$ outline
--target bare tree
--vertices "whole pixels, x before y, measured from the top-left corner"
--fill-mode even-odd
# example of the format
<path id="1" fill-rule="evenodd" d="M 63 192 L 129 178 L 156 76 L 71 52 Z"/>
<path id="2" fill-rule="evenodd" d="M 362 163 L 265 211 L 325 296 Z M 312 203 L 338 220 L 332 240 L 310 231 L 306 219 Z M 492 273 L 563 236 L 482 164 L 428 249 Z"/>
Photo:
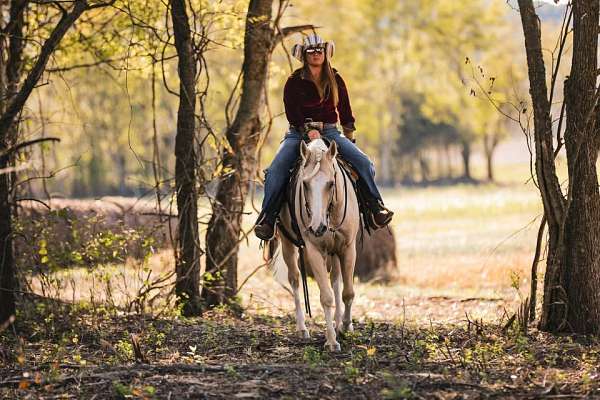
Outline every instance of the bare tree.
<path id="1" fill-rule="evenodd" d="M 177 119 L 177 130 L 175 142 L 175 153 L 176 159 L 175 174 L 177 197 L 178 219 L 178 238 L 176 254 L 176 293 L 183 306 L 183 314 L 188 316 L 201 314 L 200 289 L 200 261 L 201 251 L 199 243 L 197 202 L 198 198 L 196 186 L 196 169 L 197 159 L 194 140 L 195 136 L 196 80 L 196 61 L 193 54 L 191 31 L 188 19 L 185 0 L 170 0 L 171 11 L 176 49 L 178 56 L 178 72 L 180 81 L 179 104 Z"/>
<path id="2" fill-rule="evenodd" d="M 223 170 L 228 172 L 220 181 L 215 201 L 212 206 L 212 215 L 206 235 L 206 269 L 209 280 L 205 280 L 202 295 L 207 305 L 211 306 L 222 303 L 227 298 L 233 297 L 237 290 L 237 269 L 239 242 L 242 232 L 241 225 L 245 201 L 250 182 L 256 174 L 257 162 L 257 149 L 262 128 L 260 117 L 265 104 L 265 91 L 267 80 L 268 65 L 275 46 L 285 37 L 295 32 L 312 29 L 311 25 L 298 26 L 279 29 L 278 24 L 288 2 L 283 0 L 279 1 L 278 14 L 272 19 L 273 0 L 251 0 L 247 11 L 244 45 L 244 61 L 242 67 L 242 82 L 240 103 L 236 115 L 226 133 L 228 144 L 223 151 L 222 158 Z"/>
<path id="3" fill-rule="evenodd" d="M 571 331 L 581 333 L 598 333 L 600 329 L 600 197 L 596 165 L 600 142 L 598 103 L 600 92 L 596 84 L 598 72 L 597 65 L 599 1 L 595 0 L 575 0 L 566 7 L 573 12 L 573 49 L 571 71 L 565 83 L 566 122 L 564 136 L 568 167 L 568 186 L 566 196 L 562 193 L 555 167 L 551 117 L 550 113 L 551 99 L 549 98 L 542 52 L 540 23 L 532 0 L 518 0 L 525 41 L 531 95 L 533 106 L 536 175 L 548 226 L 548 253 L 540 328 L 549 331 Z M 563 143 L 559 137 L 558 146 Z"/>
<path id="4" fill-rule="evenodd" d="M 50 2 L 43 4 L 26 0 L 12 0 L 1 8 L 8 7 L 8 19 L 5 19 L 2 27 L 3 37 L 0 41 L 0 87 L 1 92 L 0 109 L 2 113 L 0 117 L 0 322 L 8 320 L 15 312 L 15 293 L 16 287 L 12 237 L 12 223 L 14 202 L 11 198 L 15 175 L 9 172 L 14 154 L 24 145 L 18 142 L 18 131 L 16 119 L 44 72 L 49 59 L 67 32 L 84 12 L 89 9 L 107 6 L 113 2 L 89 2 L 85 0 L 76 0 L 65 2 Z M 22 58 L 24 38 L 28 36 L 24 29 L 24 16 L 28 8 L 44 6 L 59 12 L 61 16 L 48 37 L 42 44 L 36 59 L 21 85 L 19 86 L 22 77 Z M 8 47 L 6 42 L 8 37 Z"/>

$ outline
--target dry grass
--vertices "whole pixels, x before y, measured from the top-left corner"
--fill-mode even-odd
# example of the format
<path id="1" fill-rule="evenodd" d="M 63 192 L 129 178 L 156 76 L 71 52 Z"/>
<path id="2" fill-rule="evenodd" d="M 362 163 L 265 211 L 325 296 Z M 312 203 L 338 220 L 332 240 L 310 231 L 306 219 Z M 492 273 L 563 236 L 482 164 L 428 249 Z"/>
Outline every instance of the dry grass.
<path id="1" fill-rule="evenodd" d="M 515 327 L 503 329 L 506 309 L 514 311 L 529 288 L 528 273 L 532 257 L 540 208 L 535 187 L 518 184 L 512 185 L 390 190 L 383 194 L 396 215 L 391 227 L 397 238 L 400 281 L 388 286 L 356 283 L 355 332 L 340 338 L 342 352 L 334 354 L 324 351 L 323 321 L 316 284 L 309 282 L 314 318 L 307 322 L 313 338 L 303 341 L 295 337 L 291 298 L 263 268 L 253 275 L 239 293 L 246 310 L 241 316 L 220 308 L 193 319 L 114 313 L 80 304 L 40 301 L 27 302 L 14 335 L 0 335 L 0 361 L 7 366 L 0 371 L 0 398 L 230 398 L 433 398 L 437 399 L 542 398 L 589 398 L 600 395 L 598 341 L 594 338 L 548 335 L 532 329 L 527 335 Z M 130 259 L 126 264 L 62 270 L 51 275 L 61 281 L 74 282 L 72 289 L 65 288 L 60 295 L 67 300 L 87 299 L 97 289 L 98 303 L 107 278 L 113 286 L 113 299 L 125 303 L 139 287 L 139 273 L 147 267 L 155 277 L 173 270 L 171 252 L 162 251 L 150 257 L 146 265 Z M 263 262 L 257 241 L 252 235 L 240 248 L 240 283 Z M 248 216 L 245 226 L 250 229 L 254 216 Z"/>
<path id="2" fill-rule="evenodd" d="M 528 294 L 529 274 L 541 209 L 534 185 L 511 184 L 500 186 L 488 185 L 439 188 L 386 190 L 383 195 L 387 203 L 396 213 L 391 227 L 396 235 L 400 278 L 396 285 L 384 286 L 357 283 L 356 316 L 360 318 L 396 319 L 404 314 L 419 321 L 456 321 L 464 318 L 465 312 L 489 319 L 498 319 L 506 308 L 514 307 L 518 299 L 518 293 L 512 286 L 511 276 L 519 276 L 522 294 Z M 258 310 L 270 313 L 286 313 L 293 309 L 289 295 L 269 278 L 267 271 L 261 271 L 251 280 L 241 293 L 246 303 Z M 257 243 L 252 237 L 247 245 L 242 245 L 240 275 L 244 276 L 262 261 Z M 451 302 L 449 310 L 440 310 L 437 299 L 444 299 Z M 312 303 L 318 303 L 318 290 L 313 283 L 311 287 Z M 467 299 L 485 299 L 471 301 Z"/>
<path id="3" fill-rule="evenodd" d="M 500 185 L 468 185 L 449 187 L 398 189 L 384 191 L 384 197 L 389 207 L 396 212 L 392 226 L 396 237 L 400 278 L 396 284 L 387 286 L 356 283 L 355 315 L 360 320 L 372 318 L 393 320 L 405 315 L 420 322 L 455 322 L 464 318 L 465 312 L 494 321 L 503 314 L 505 308 L 513 308 L 520 297 L 513 286 L 514 276 L 518 277 L 522 293 L 527 295 L 529 283 L 529 271 L 541 209 L 536 189 L 532 184 L 512 183 Z M 163 250 L 149 257 L 147 264 L 133 260 L 121 265 L 101 265 L 92 270 L 84 267 L 58 271 L 53 276 L 62 283 L 60 297 L 66 300 L 93 300 L 100 303 L 107 300 L 107 288 L 110 283 L 112 301 L 121 305 L 129 303 L 139 290 L 147 269 L 151 271 L 151 279 L 157 278 L 173 270 L 173 259 L 171 250 Z M 282 316 L 291 313 L 293 305 L 290 295 L 263 269 L 254 274 L 239 292 L 243 302 L 249 309 L 259 313 Z M 251 235 L 240 245 L 239 270 L 240 283 L 264 262 L 255 236 Z M 321 314 L 318 302 L 318 289 L 313 281 L 310 286 L 312 304 L 318 320 Z M 245 218 L 245 228 L 250 229 L 256 215 L 250 215 Z M 448 309 L 440 309 L 439 300 L 448 303 Z M 34 287 L 39 288 L 39 283 L 34 280 Z"/>

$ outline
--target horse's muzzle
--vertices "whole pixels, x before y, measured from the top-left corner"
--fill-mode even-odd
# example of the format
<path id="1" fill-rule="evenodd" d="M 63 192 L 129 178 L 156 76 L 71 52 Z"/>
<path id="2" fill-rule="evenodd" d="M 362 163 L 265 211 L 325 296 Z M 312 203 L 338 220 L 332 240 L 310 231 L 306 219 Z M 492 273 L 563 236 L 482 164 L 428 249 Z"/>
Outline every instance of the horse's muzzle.
<path id="1" fill-rule="evenodd" d="M 326 225 L 321 223 L 315 232 L 312 228 L 309 228 L 309 232 L 310 231 L 317 237 L 321 237 L 327 231 L 327 227 Z"/>

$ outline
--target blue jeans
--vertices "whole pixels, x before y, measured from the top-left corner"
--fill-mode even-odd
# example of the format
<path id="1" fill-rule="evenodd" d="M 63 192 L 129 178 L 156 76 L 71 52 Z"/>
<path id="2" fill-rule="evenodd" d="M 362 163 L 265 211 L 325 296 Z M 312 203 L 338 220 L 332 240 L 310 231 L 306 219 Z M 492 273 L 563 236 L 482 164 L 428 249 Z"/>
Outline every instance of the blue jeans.
<path id="1" fill-rule="evenodd" d="M 260 220 L 264 217 L 269 222 L 273 224 L 281 206 L 282 191 L 289 181 L 291 173 L 299 154 L 302 137 L 301 133 L 291 129 L 285 136 L 271 164 L 265 173 L 264 195 Z M 338 147 L 338 151 L 342 158 L 352 165 L 367 188 L 372 198 L 382 202 L 381 196 L 374 181 L 375 171 L 373 164 L 368 157 L 353 143 L 348 139 L 336 128 L 326 128 L 322 133 L 323 137 L 330 141 L 335 141 Z"/>

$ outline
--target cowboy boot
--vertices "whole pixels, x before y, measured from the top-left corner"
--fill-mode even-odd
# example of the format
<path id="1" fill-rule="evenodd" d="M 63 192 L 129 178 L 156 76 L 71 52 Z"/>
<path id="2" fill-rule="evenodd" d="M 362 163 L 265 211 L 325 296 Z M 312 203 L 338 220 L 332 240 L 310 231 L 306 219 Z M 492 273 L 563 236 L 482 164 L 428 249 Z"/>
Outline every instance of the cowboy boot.
<path id="1" fill-rule="evenodd" d="M 388 225 L 391 221 L 394 214 L 393 212 L 385 207 L 381 201 L 377 200 L 371 202 L 371 207 L 372 216 L 373 220 L 378 227 L 381 228 Z"/>
<path id="2" fill-rule="evenodd" d="M 256 222 L 254 229 L 255 235 L 260 239 L 265 241 L 269 241 L 273 239 L 274 235 L 274 222 L 275 218 L 271 218 L 266 214 Z"/>

